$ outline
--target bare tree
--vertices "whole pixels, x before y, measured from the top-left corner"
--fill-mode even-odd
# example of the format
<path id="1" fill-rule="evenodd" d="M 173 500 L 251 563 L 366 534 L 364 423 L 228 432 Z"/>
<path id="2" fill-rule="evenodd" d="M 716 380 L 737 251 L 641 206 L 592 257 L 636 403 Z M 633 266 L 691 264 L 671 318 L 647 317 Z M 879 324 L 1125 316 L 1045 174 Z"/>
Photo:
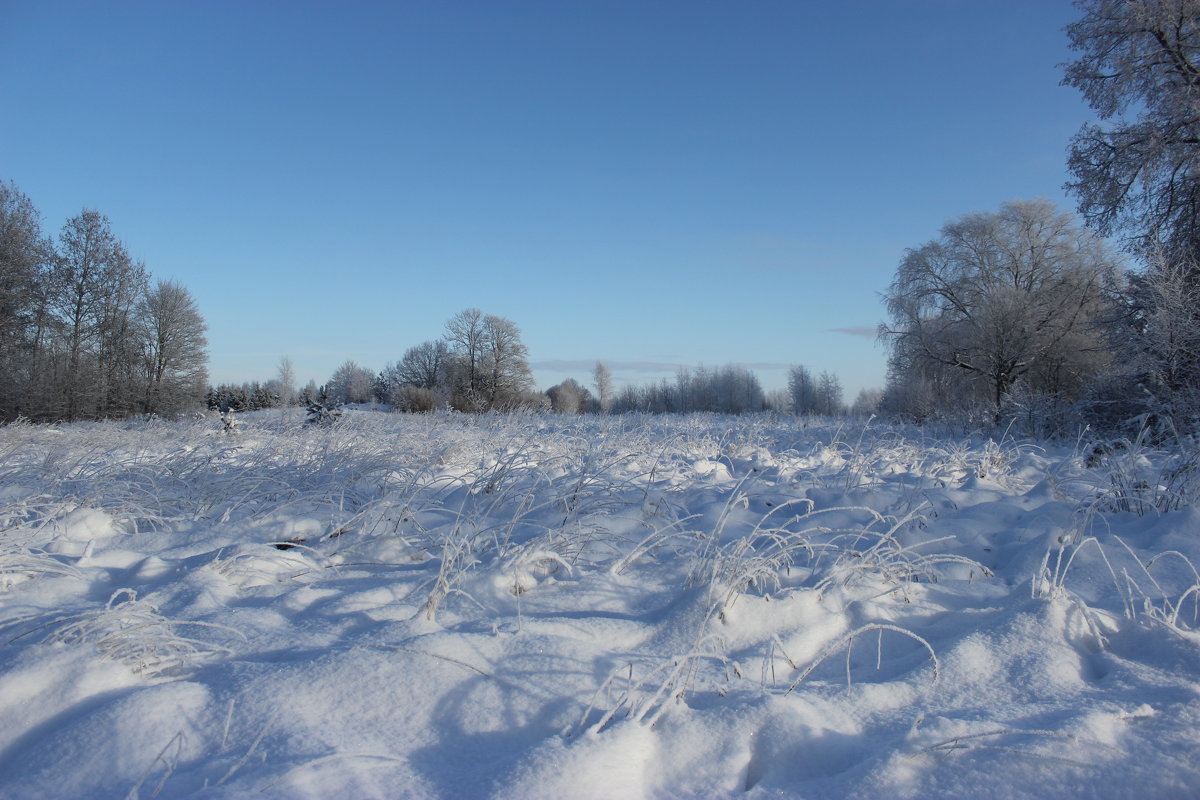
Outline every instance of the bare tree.
<path id="1" fill-rule="evenodd" d="M 1196 316 L 1200 307 L 1200 285 L 1191 277 L 1197 268 L 1192 264 L 1163 263 L 1141 279 L 1141 294 L 1146 300 L 1139 340 L 1149 357 L 1149 369 L 1153 371 L 1154 382 L 1173 396 L 1187 394 L 1191 411 L 1200 411 L 1200 340 L 1200 327 L 1196 323 Z"/>
<path id="2" fill-rule="evenodd" d="M 817 390 L 817 385 L 808 369 L 802 365 L 794 365 L 789 369 L 787 386 L 792 412 L 798 415 L 818 413 Z"/>
<path id="3" fill-rule="evenodd" d="M 523 395 L 529 392 L 533 384 L 532 373 L 528 363 L 528 350 L 521 340 L 520 331 L 510 319 L 489 315 L 484 318 L 482 393 L 488 408 L 511 408 L 521 403 Z"/>
<path id="4" fill-rule="evenodd" d="M 884 393 L 882 389 L 874 388 L 862 388 L 850 408 L 850 413 L 857 416 L 868 416 L 876 413 L 880 408 Z"/>
<path id="5" fill-rule="evenodd" d="M 277 375 L 275 381 L 275 389 L 280 407 L 286 409 L 295 403 L 296 393 L 296 378 L 293 366 L 289 357 L 285 355 L 280 359 L 277 369 Z"/>
<path id="6" fill-rule="evenodd" d="M 818 378 L 816 392 L 816 399 L 817 413 L 828 416 L 834 416 L 842 414 L 844 410 L 843 391 L 840 381 L 836 375 L 828 371 L 824 371 Z"/>
<path id="7" fill-rule="evenodd" d="M 1007 202 L 998 213 L 969 215 L 944 225 L 940 237 L 906 253 L 885 296 L 892 322 L 880 331 L 905 357 L 905 366 L 911 369 L 924 362 L 950 368 L 966 378 L 985 382 L 997 412 L 1007 392 L 1021 379 L 1064 380 L 1059 386 L 1050 382 L 1032 388 L 1066 395 L 1074 393 L 1103 355 L 1104 345 L 1095 324 L 1104 306 L 1104 288 L 1111 284 L 1116 271 L 1115 261 L 1098 237 L 1077 227 L 1069 215 L 1058 212 L 1048 201 Z M 1086 369 L 1076 369 L 1083 353 L 1092 364 Z"/>
<path id="8" fill-rule="evenodd" d="M 65 340 L 65 362 L 60 382 L 64 413 L 68 419 L 130 411 L 122 396 L 132 393 L 137 355 L 131 328 L 133 312 L 145 289 L 147 280 L 144 267 L 132 261 L 126 249 L 111 232 L 109 219 L 93 210 L 86 210 L 66 223 L 59 239 L 58 255 L 49 277 L 50 308 L 58 315 Z"/>
<path id="9" fill-rule="evenodd" d="M 596 389 L 599 406 L 602 413 L 608 413 L 612 402 L 612 377 L 609 368 L 598 360 L 593 370 L 593 383 Z"/>
<path id="10" fill-rule="evenodd" d="M 454 374 L 452 361 L 454 357 L 444 340 L 428 341 L 407 350 L 400 361 L 386 365 L 379 375 L 377 394 L 396 410 L 408 412 L 427 412 L 444 403 L 449 395 Z"/>
<path id="11" fill-rule="evenodd" d="M 1078 198 L 1080 213 L 1103 234 L 1122 234 L 1130 248 L 1146 262 L 1146 272 L 1131 279 L 1124 301 L 1132 311 L 1131 338 L 1124 342 L 1121 378 L 1110 383 L 1101 403 L 1103 407 L 1166 413 L 1178 427 L 1199 426 L 1200 364 L 1183 355 L 1200 330 L 1200 304 L 1178 301 L 1200 295 L 1200 0 L 1083 0 L 1077 4 L 1084 16 L 1066 28 L 1072 45 L 1081 57 L 1066 65 L 1063 83 L 1078 88 L 1103 123 L 1084 125 L 1072 141 L 1069 166 L 1075 180 L 1067 185 Z"/>
<path id="12" fill-rule="evenodd" d="M 347 360 L 340 365 L 328 381 L 326 388 L 329 401 L 335 403 L 367 403 L 372 400 L 373 392 L 374 375 L 371 370 L 361 367 L 354 360 Z"/>
<path id="13" fill-rule="evenodd" d="M 408 349 L 400 361 L 389 374 L 389 380 L 397 386 L 406 385 L 432 390 L 444 385 L 451 352 L 444 340 L 428 341 Z"/>
<path id="14" fill-rule="evenodd" d="M 1200 293 L 1200 284 L 1194 279 L 1198 267 L 1190 261 L 1176 261 L 1163 254 L 1155 254 L 1146 271 L 1130 274 L 1120 298 L 1124 301 L 1118 323 L 1109 327 L 1113 343 L 1120 356 L 1107 378 L 1093 387 L 1088 397 L 1091 416 L 1100 426 L 1118 429 L 1153 422 L 1162 432 L 1189 433 L 1200 429 Z"/>
<path id="15" fill-rule="evenodd" d="M 569 378 L 559 384 L 547 390 L 546 393 L 550 400 L 552 410 L 557 413 L 564 414 L 575 414 L 584 411 L 587 403 L 590 398 L 587 390 L 574 379 Z"/>
<path id="16" fill-rule="evenodd" d="M 456 404 L 462 410 L 482 410 L 487 406 L 483 388 L 483 366 L 485 327 L 483 313 L 475 307 L 459 312 L 446 323 L 445 340 L 455 358 L 451 376 Z"/>
<path id="17" fill-rule="evenodd" d="M 661 383 L 641 386 L 626 386 L 613 398 L 612 407 L 616 413 L 639 412 L 662 413 L 685 412 L 710 412 L 735 414 L 761 411 L 767 408 L 767 399 L 757 378 L 752 371 L 740 364 L 730 364 L 711 369 L 699 365 L 696 369 L 680 368 L 673 383 L 665 379 Z"/>
<path id="18" fill-rule="evenodd" d="M 389 394 L 389 401 L 395 410 L 410 413 L 425 413 L 433 411 L 438 407 L 439 399 L 434 390 L 409 384 L 402 384 L 392 389 Z"/>
<path id="19" fill-rule="evenodd" d="M 145 292 L 139 309 L 144 337 L 143 353 L 146 381 L 144 411 L 154 413 L 173 413 L 201 405 L 207 381 L 207 353 L 206 324 L 189 292 L 181 285 L 172 281 L 161 281 Z"/>
<path id="20" fill-rule="evenodd" d="M 1106 125 L 1085 124 L 1072 141 L 1068 166 L 1075 179 L 1067 185 L 1079 198 L 1079 211 L 1087 222 L 1105 235 L 1125 233 L 1137 249 L 1164 244 L 1172 259 L 1200 257 L 1200 23 L 1200 0 L 1080 0 L 1083 17 L 1066 28 L 1072 47 L 1081 57 L 1065 66 L 1064 84 L 1076 87 Z"/>
<path id="21" fill-rule="evenodd" d="M 492 315 L 484 315 L 477 309 L 471 308 L 458 313 L 447 322 L 445 340 L 450 353 L 446 381 L 450 385 L 453 406 L 461 410 L 474 412 L 515 407 L 524 404 L 532 386 L 532 374 L 528 364 L 528 350 L 521 340 L 519 329 L 510 319 Z"/>
<path id="22" fill-rule="evenodd" d="M 7 378 L 0 382 L 0 418 L 10 418 L 20 413 L 30 413 L 31 395 L 37 376 L 46 321 L 42 289 L 42 278 L 49 259 L 50 245 L 42 233 L 39 214 L 30 200 L 11 183 L 0 182 L 0 370 Z"/>
<path id="23" fill-rule="evenodd" d="M 766 399 L 758 379 L 751 370 L 741 364 L 727 364 L 713 371 L 710 378 L 712 402 L 710 410 L 720 413 L 738 414 L 761 411 L 766 407 Z"/>
<path id="24" fill-rule="evenodd" d="M 766 393 L 765 401 L 767 409 L 777 413 L 791 413 L 791 398 L 789 392 L 785 389 L 772 389 Z"/>

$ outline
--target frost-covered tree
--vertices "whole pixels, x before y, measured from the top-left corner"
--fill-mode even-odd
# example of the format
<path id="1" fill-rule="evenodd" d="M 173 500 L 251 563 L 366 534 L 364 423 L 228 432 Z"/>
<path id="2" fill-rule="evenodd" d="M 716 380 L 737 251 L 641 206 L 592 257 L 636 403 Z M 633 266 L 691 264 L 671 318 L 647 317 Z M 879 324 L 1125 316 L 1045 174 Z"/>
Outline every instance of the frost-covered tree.
<path id="1" fill-rule="evenodd" d="M 96 211 L 87 209 L 66 223 L 59 238 L 56 258 L 48 277 L 49 306 L 62 332 L 64 357 L 58 384 L 63 414 L 69 419 L 129 412 L 137 395 L 139 353 L 134 328 L 134 311 L 148 283 L 144 267 L 131 259 L 124 245 L 113 235 L 108 218 Z"/>
<path id="2" fill-rule="evenodd" d="M 598 360 L 593 370 L 593 384 L 596 390 L 596 397 L 601 413 L 607 413 L 611 407 L 613 389 L 611 372 L 607 366 Z"/>
<path id="3" fill-rule="evenodd" d="M 644 412 L 657 413 L 697 412 L 738 413 L 761 411 L 767 407 L 766 397 L 756 376 L 744 366 L 734 364 L 712 369 L 701 366 L 694 369 L 680 368 L 673 382 L 666 380 L 641 386 L 625 386 L 615 394 L 611 408 L 614 413 Z"/>
<path id="4" fill-rule="evenodd" d="M 391 372 L 389 380 L 397 386 L 408 385 L 430 390 L 445 385 L 450 357 L 450 350 L 445 341 L 437 340 L 424 342 L 407 350 Z"/>
<path id="5" fill-rule="evenodd" d="M 435 410 L 441 405 L 439 397 L 434 390 L 410 384 L 402 384 L 392 390 L 389 396 L 389 402 L 394 410 L 409 413 L 427 413 Z"/>
<path id="6" fill-rule="evenodd" d="M 766 397 L 766 408 L 777 413 L 791 413 L 791 398 L 789 392 L 785 389 L 774 389 L 767 392 Z"/>
<path id="7" fill-rule="evenodd" d="M 1071 143 L 1069 166 L 1074 179 L 1069 185 L 1087 222 L 1105 235 L 1120 235 L 1145 264 L 1144 273 L 1133 277 L 1122 299 L 1129 311 L 1118 372 L 1094 398 L 1096 407 L 1167 416 L 1178 425 L 1194 427 L 1200 390 L 1200 365 L 1183 355 L 1200 329 L 1200 305 L 1179 300 L 1200 295 L 1200 0 L 1080 0 L 1081 18 L 1066 29 L 1078 59 L 1066 65 L 1063 83 L 1078 88 L 1101 121 L 1084 125 Z"/>
<path id="8" fill-rule="evenodd" d="M 715 371 L 713 378 L 713 389 L 714 403 L 711 410 L 721 413 L 741 414 L 761 411 L 766 408 L 766 398 L 756 375 L 748 368 L 739 364 L 728 364 Z"/>
<path id="9" fill-rule="evenodd" d="M 1086 123 L 1072 141 L 1068 165 L 1074 179 L 1067 187 L 1078 197 L 1081 216 L 1104 235 L 1124 234 L 1136 248 L 1166 246 L 1170 260 L 1200 258 L 1200 0 L 1079 0 L 1083 16 L 1066 28 L 1071 47 L 1080 57 L 1065 65 L 1064 84 L 1077 88 L 1104 124 Z"/>
<path id="10" fill-rule="evenodd" d="M 139 310 L 144 339 L 143 352 L 146 382 L 143 410 L 152 413 L 174 413 L 200 405 L 207 381 L 207 353 L 206 324 L 189 292 L 181 285 L 172 281 L 161 281 L 144 293 Z"/>
<path id="11" fill-rule="evenodd" d="M 1151 377 L 1151 385 L 1161 397 L 1174 404 L 1177 417 L 1187 417 L 1188 428 L 1195 429 L 1200 421 L 1200 324 L 1196 323 L 1200 315 L 1200 284 L 1194 277 L 1197 268 L 1189 262 L 1160 264 L 1137 279 L 1137 294 L 1143 301 L 1136 344 L 1145 356 L 1146 368 Z"/>
<path id="12" fill-rule="evenodd" d="M 816 382 L 808 369 L 802 365 L 794 365 L 789 370 L 788 375 L 787 390 L 790 397 L 790 405 L 793 413 L 800 415 L 818 413 L 817 390 Z"/>
<path id="13" fill-rule="evenodd" d="M 354 360 L 347 360 L 336 369 L 326 385 L 327 399 L 329 403 L 370 403 L 373 397 L 374 373 L 370 370 L 359 366 Z"/>
<path id="14" fill-rule="evenodd" d="M 1090 386 L 1085 399 L 1089 421 L 1104 429 L 1136 429 L 1149 422 L 1164 432 L 1186 434 L 1200 430 L 1200 300 L 1200 285 L 1193 278 L 1194 267 L 1188 262 L 1179 263 L 1163 255 L 1155 255 L 1148 269 L 1127 275 L 1117 313 L 1107 330 L 1117 356 L 1108 372 Z"/>
<path id="15" fill-rule="evenodd" d="M 277 368 L 277 373 L 274 383 L 274 391 L 277 396 L 280 407 L 285 409 L 293 405 L 296 399 L 296 375 L 290 358 L 286 355 L 280 358 Z"/>
<path id="16" fill-rule="evenodd" d="M 882 401 L 884 393 L 882 389 L 874 388 L 862 388 L 850 408 L 850 413 L 857 416 L 868 416 L 878 412 Z"/>
<path id="17" fill-rule="evenodd" d="M 519 329 L 510 319 L 488 314 L 484 319 L 483 360 L 483 395 L 486 399 L 487 407 L 492 409 L 511 408 L 521 405 L 522 397 L 531 391 L 533 384 L 532 372 L 528 363 L 528 348 L 522 343 Z"/>
<path id="18" fill-rule="evenodd" d="M 318 401 L 321 394 L 321 389 L 314 379 L 310 379 L 301 390 L 299 398 L 300 404 L 306 406 Z"/>
<path id="19" fill-rule="evenodd" d="M 1029 389 L 1070 400 L 1079 394 L 1086 379 L 1103 369 L 1107 350 L 1098 324 L 1106 309 L 1105 291 L 1116 275 L 1116 261 L 1097 235 L 1078 227 L 1070 216 L 1041 200 L 1006 203 L 999 212 L 971 214 L 945 224 L 938 239 L 907 251 L 885 296 L 891 320 L 880 333 L 901 356 L 903 371 L 915 370 L 922 378 L 957 374 L 961 391 L 941 397 L 943 403 L 955 404 L 973 392 L 973 385 L 982 383 L 997 413 L 1017 381 L 1026 381 Z"/>
<path id="20" fill-rule="evenodd" d="M 0 419 L 22 414 L 37 419 L 72 419 L 120 416 L 140 411 L 166 411 L 203 401 L 204 385 L 203 362 L 197 372 L 189 348 L 199 315 L 185 289 L 176 283 L 164 283 L 151 288 L 145 266 L 133 260 L 112 231 L 108 218 L 89 208 L 67 221 L 55 242 L 42 236 L 37 211 L 12 183 L 0 183 L 0 376 Z M 200 351 L 203 347 L 203 320 L 199 320 Z"/>
<path id="21" fill-rule="evenodd" d="M 40 215 L 29 199 L 14 184 L 0 182 L 0 371 L 5 377 L 0 383 L 0 419 L 31 413 L 37 401 L 33 394 L 47 332 L 43 288 L 43 275 L 48 265 L 51 247 L 41 230 Z"/>
<path id="22" fill-rule="evenodd" d="M 466 309 L 447 321 L 445 342 L 450 352 L 446 381 L 450 388 L 453 406 L 463 411 L 482 411 L 513 408 L 526 405 L 532 385 L 532 373 L 528 364 L 528 350 L 521 340 L 520 331 L 510 319 L 493 315 L 484 315 L 477 309 Z"/>
<path id="23" fill-rule="evenodd" d="M 825 370 L 818 378 L 816 392 L 816 409 L 818 414 L 829 416 L 841 415 L 844 411 L 843 390 L 839 378 L 834 374 Z"/>
<path id="24" fill-rule="evenodd" d="M 452 385 L 455 406 L 461 410 L 482 411 L 488 407 L 483 386 L 484 365 L 483 367 L 485 326 L 483 313 L 477 307 L 463 310 L 446 322 L 444 339 L 453 356 L 453 362 L 449 366 L 448 380 Z"/>
<path id="25" fill-rule="evenodd" d="M 382 402 L 390 404 L 396 411 L 425 412 L 444 404 L 452 389 L 453 367 L 453 355 L 445 340 L 428 341 L 407 350 L 400 361 L 387 364 L 378 376 L 376 394 Z"/>
<path id="26" fill-rule="evenodd" d="M 591 393 L 574 379 L 568 378 L 559 384 L 547 390 L 546 394 L 550 401 L 552 410 L 557 413 L 566 414 L 582 413 L 587 410 L 592 401 Z"/>
<path id="27" fill-rule="evenodd" d="M 981 382 L 962 383 L 949 366 L 924 358 L 913 339 L 891 339 L 885 390 L 879 410 L 888 416 L 918 423 L 923 423 L 935 417 L 944 405 L 943 397 L 954 397 L 957 411 L 961 414 L 964 405 L 972 405 L 970 393 L 979 394 L 980 388 L 987 389 Z M 984 404 L 989 414 L 995 414 L 994 405 L 984 396 Z"/>

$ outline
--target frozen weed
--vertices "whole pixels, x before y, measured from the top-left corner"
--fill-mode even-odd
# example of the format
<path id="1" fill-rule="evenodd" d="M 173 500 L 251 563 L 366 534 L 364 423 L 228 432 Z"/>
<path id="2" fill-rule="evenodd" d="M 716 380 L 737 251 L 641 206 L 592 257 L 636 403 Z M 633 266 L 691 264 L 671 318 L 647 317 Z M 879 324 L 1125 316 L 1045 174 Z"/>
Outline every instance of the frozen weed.
<path id="1" fill-rule="evenodd" d="M 1060 486 L 1067 491 L 1083 492 L 1086 501 L 1095 511 L 1132 513 L 1139 516 L 1180 510 L 1200 502 L 1200 448 L 1185 443 L 1171 452 L 1150 447 L 1148 429 L 1144 428 L 1133 441 L 1125 440 L 1091 445 L 1081 460 L 1086 469 L 1072 477 L 1060 478 Z"/>
<path id="2" fill-rule="evenodd" d="M 1200 573 L 1190 559 L 1177 551 L 1165 551 L 1143 563 L 1121 537 L 1113 537 L 1136 568 L 1137 577 L 1124 565 L 1118 570 L 1116 563 L 1096 537 L 1087 537 L 1075 543 L 1064 537 L 1058 547 L 1048 550 L 1031 585 L 1033 597 L 1046 599 L 1067 598 L 1075 604 L 1091 628 L 1098 645 L 1103 646 L 1105 640 L 1093 611 L 1083 599 L 1066 587 L 1067 576 L 1076 559 L 1085 548 L 1093 548 L 1104 565 L 1120 600 L 1124 617 L 1129 620 L 1144 619 L 1164 626 L 1178 634 L 1189 629 L 1188 616 L 1183 613 L 1190 607 L 1190 626 L 1194 628 L 1200 620 Z M 1182 583 L 1177 579 L 1175 583 L 1184 587 L 1180 590 L 1169 590 L 1150 571 L 1160 559 L 1169 557 L 1181 561 L 1186 570 Z M 1148 584 L 1153 591 L 1145 590 Z"/>
<path id="3" fill-rule="evenodd" d="M 1008 728 L 999 728 L 991 730 L 960 735 L 939 741 L 923 748 L 912 755 L 934 754 L 943 755 L 954 753 L 982 751 L 1003 751 L 1050 761 L 1075 767 L 1092 767 L 1096 765 L 1054 755 L 1049 755 L 1032 750 L 1027 747 L 1017 747 L 1014 738 L 1018 741 L 1031 738 L 1075 742 L 1077 737 L 1048 730 L 1028 730 Z"/>
<path id="4" fill-rule="evenodd" d="M 8 530 L 0 533 L 0 591 L 8 590 L 18 582 L 47 575 L 78 576 L 78 571 L 70 565 L 62 562 L 39 548 L 33 545 L 34 538 L 29 531 L 15 530 Z"/>
<path id="5" fill-rule="evenodd" d="M 738 595 L 755 588 L 760 592 L 767 593 L 781 589 L 783 576 L 791 571 L 800 554 L 812 560 L 817 548 L 825 546 L 821 543 L 814 544 L 811 522 L 815 514 L 812 501 L 805 499 L 789 501 L 774 507 L 761 518 L 747 535 L 738 537 L 723 546 L 712 556 L 708 577 L 713 592 L 721 601 L 723 607 L 731 606 Z M 785 514 L 798 508 L 802 513 Z"/>
<path id="6" fill-rule="evenodd" d="M 121 589 L 113 594 L 103 608 L 56 618 L 38 627 L 51 627 L 43 642 L 69 645 L 92 644 L 103 657 L 123 663 L 140 675 L 154 677 L 183 670 L 215 657 L 228 656 L 232 651 L 222 646 L 179 635 L 174 628 L 185 625 L 238 633 L 227 627 L 203 622 L 173 622 L 162 616 L 155 607 L 138 598 L 132 589 Z"/>
<path id="7" fill-rule="evenodd" d="M 677 555 L 691 543 L 701 539 L 703 535 L 698 532 L 684 528 L 685 525 L 695 519 L 696 515 L 676 519 L 661 527 L 652 527 L 650 533 L 638 541 L 616 560 L 611 564 L 610 571 L 615 575 L 620 575 L 640 560 L 650 557 L 653 552 L 668 545 L 678 542 L 683 546 L 673 554 Z"/>
<path id="8" fill-rule="evenodd" d="M 166 783 L 176 770 L 182 755 L 187 739 L 182 729 L 172 737 L 157 755 L 142 776 L 126 795 L 126 800 L 139 800 L 141 788 L 151 776 L 158 765 L 162 764 L 163 774 L 150 797 L 155 798 L 159 797 Z M 172 756 L 167 755 L 173 748 L 174 752 Z"/>
<path id="9" fill-rule="evenodd" d="M 924 553 L 920 549 L 936 544 L 954 540 L 949 536 L 906 545 L 900 541 L 899 532 L 919 518 L 914 511 L 902 517 L 890 517 L 877 514 L 869 525 L 859 530 L 833 532 L 826 542 L 828 551 L 836 553 L 835 561 L 814 587 L 821 592 L 834 585 L 854 585 L 881 579 L 889 587 L 901 587 L 910 583 L 939 581 L 943 566 L 956 565 L 967 568 L 969 574 L 991 577 L 992 571 L 974 559 L 953 553 Z M 877 523 L 882 529 L 874 529 Z"/>
<path id="10" fill-rule="evenodd" d="M 878 632 L 876 669 L 882 668 L 882 634 L 886 631 L 896 633 L 914 640 L 924 647 L 929 654 L 933 667 L 932 681 L 936 683 L 940 677 L 940 663 L 932 646 L 926 639 L 902 627 L 884 623 L 871 623 L 858 628 L 846 634 L 823 648 L 789 685 L 784 694 L 790 694 L 815 670 L 828 658 L 843 648 L 846 648 L 846 678 L 847 688 L 851 687 L 851 676 L 850 657 L 855 639 L 867 633 Z M 796 664 L 783 653 L 782 646 L 776 639 L 774 643 L 792 667 L 796 669 Z"/>
<path id="11" fill-rule="evenodd" d="M 664 658 L 643 658 L 630 661 L 614 670 L 599 688 L 575 727 L 574 732 L 601 733 L 620 719 L 652 728 L 673 704 L 682 704 L 707 669 L 717 668 L 717 673 L 706 681 L 718 687 L 718 693 L 723 694 L 730 679 L 742 677 L 741 668 L 724 654 L 724 640 L 717 634 L 705 633 L 703 626 L 688 652 Z M 607 709 L 589 726 L 588 721 L 601 709 Z"/>
<path id="12" fill-rule="evenodd" d="M 462 524 L 461 518 L 452 531 L 441 539 L 437 574 L 413 592 L 429 587 L 421 610 L 427 620 L 434 621 L 440 605 L 451 595 L 459 595 L 479 605 L 475 598 L 458 587 L 469 570 L 480 562 L 478 551 L 481 545 L 479 538 L 470 525 Z"/>

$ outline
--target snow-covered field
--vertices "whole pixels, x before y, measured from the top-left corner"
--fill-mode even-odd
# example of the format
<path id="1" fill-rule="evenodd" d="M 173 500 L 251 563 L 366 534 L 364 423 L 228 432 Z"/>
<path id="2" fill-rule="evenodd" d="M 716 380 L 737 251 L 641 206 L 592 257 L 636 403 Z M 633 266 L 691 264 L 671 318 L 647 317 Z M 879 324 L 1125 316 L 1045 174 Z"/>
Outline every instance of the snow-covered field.
<path id="1" fill-rule="evenodd" d="M 0 427 L 0 798 L 1131 797 L 1200 797 L 1200 461 L 1140 445 L 1097 455 L 1086 440 L 1056 445 L 926 438 L 917 430 L 760 417 L 411 417 L 359 411 L 322 430 L 276 412 L 248 415 L 233 436 L 215 420 Z"/>

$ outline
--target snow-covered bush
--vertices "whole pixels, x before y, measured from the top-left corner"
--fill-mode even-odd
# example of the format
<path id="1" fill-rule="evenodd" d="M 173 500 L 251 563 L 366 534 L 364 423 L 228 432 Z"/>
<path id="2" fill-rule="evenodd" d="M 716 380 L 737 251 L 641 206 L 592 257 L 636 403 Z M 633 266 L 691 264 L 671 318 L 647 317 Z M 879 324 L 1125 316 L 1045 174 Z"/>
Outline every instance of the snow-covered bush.
<path id="1" fill-rule="evenodd" d="M 306 424 L 324 427 L 330 426 L 337 422 L 342 416 L 343 410 L 339 405 L 335 404 L 313 403 L 307 407 Z"/>

